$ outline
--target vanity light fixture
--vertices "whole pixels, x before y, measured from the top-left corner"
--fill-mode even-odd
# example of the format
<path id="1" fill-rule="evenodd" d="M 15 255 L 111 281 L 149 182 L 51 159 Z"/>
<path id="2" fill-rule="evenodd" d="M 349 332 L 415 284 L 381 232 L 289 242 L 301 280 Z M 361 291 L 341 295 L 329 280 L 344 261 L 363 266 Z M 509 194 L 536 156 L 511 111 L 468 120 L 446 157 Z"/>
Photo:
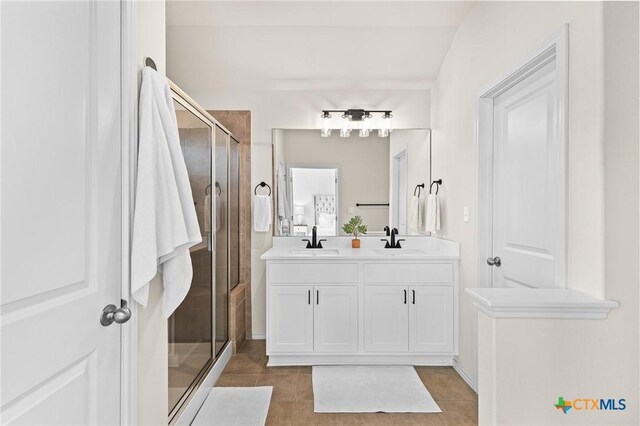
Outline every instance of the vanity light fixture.
<path id="1" fill-rule="evenodd" d="M 392 129 L 391 125 L 392 111 L 386 110 L 368 110 L 353 108 L 345 110 L 322 110 L 321 120 L 321 137 L 327 137 L 331 136 L 331 131 L 330 122 L 332 117 L 330 113 L 342 113 L 341 117 L 343 121 L 340 133 L 340 137 L 349 137 L 353 128 L 359 129 L 359 137 L 369 137 L 372 127 L 368 122 L 372 117 L 372 113 L 377 113 L 382 114 L 382 119 L 381 126 L 378 130 L 378 137 L 388 137 Z"/>

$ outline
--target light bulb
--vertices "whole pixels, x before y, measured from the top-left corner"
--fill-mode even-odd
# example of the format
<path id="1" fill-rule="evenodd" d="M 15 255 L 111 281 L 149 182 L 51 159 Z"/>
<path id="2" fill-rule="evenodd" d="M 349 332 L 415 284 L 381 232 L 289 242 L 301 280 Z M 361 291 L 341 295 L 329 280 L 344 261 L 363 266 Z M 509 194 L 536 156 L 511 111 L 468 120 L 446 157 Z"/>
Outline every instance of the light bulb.
<path id="1" fill-rule="evenodd" d="M 370 128 L 369 121 L 372 117 L 370 113 L 366 112 L 361 122 L 361 126 L 359 132 L 359 137 L 368 137 L 370 133 Z"/>
<path id="2" fill-rule="evenodd" d="M 329 137 L 331 136 L 331 132 L 330 123 L 331 116 L 327 111 L 323 111 L 323 113 L 321 116 L 321 137 Z"/>
<path id="3" fill-rule="evenodd" d="M 378 131 L 378 136 L 381 137 L 388 137 L 390 132 L 392 131 L 391 124 L 391 120 L 392 116 L 390 112 L 384 112 L 386 113 L 382 116 L 382 120 L 381 127 Z"/>
<path id="4" fill-rule="evenodd" d="M 350 137 L 351 131 L 351 121 L 349 116 L 343 115 L 343 126 L 340 132 L 340 137 L 341 137 L 345 138 Z"/>

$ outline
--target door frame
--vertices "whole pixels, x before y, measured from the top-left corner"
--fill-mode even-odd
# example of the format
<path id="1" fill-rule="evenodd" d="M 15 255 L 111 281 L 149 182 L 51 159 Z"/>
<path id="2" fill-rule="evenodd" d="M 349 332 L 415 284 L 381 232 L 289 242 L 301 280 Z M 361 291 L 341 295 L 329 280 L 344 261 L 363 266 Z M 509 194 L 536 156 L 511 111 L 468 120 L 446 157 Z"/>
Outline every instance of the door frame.
<path id="1" fill-rule="evenodd" d="M 293 178 L 291 169 L 335 169 L 335 184 L 336 213 L 335 236 L 340 236 L 340 216 L 341 218 L 340 210 L 341 206 L 340 199 L 341 192 L 340 194 L 341 171 L 340 165 L 336 164 L 318 164 L 296 163 L 286 163 L 286 182 L 290 197 L 289 201 L 292 214 L 292 227 L 295 220 L 295 215 L 293 214 L 295 205 L 293 195 Z M 309 225 L 312 227 L 316 223 Z M 315 211 L 314 213 L 314 219 L 315 217 Z"/>
<path id="2" fill-rule="evenodd" d="M 391 183 L 390 188 L 391 192 L 390 197 L 391 203 L 389 211 L 390 216 L 389 220 L 390 225 L 393 229 L 394 219 L 397 214 L 398 228 L 401 235 L 409 235 L 411 231 L 409 228 L 409 211 L 408 204 L 409 200 L 408 193 L 408 172 L 409 154 L 407 145 L 403 144 L 396 152 L 391 155 L 391 162 L 390 169 L 391 177 L 390 181 Z M 404 196 L 405 213 L 404 217 L 405 225 L 405 232 L 400 231 L 400 199 Z M 405 187 L 404 195 L 400 189 L 400 175 L 404 173 Z M 399 166 L 404 162 L 404 170 Z"/>
<path id="3" fill-rule="evenodd" d="M 568 122 L 568 74 L 569 24 L 564 24 L 556 34 L 493 81 L 477 92 L 476 113 L 476 150 L 477 172 L 476 202 L 478 214 L 478 225 L 476 229 L 476 287 L 491 287 L 491 268 L 484 268 L 485 260 L 492 254 L 493 214 L 492 210 L 493 190 L 493 113 L 494 99 L 547 64 L 555 62 L 555 80 L 557 84 L 557 139 L 560 143 L 559 155 L 555 160 L 567 170 Z M 566 258 L 567 248 L 566 227 L 567 203 L 566 191 L 567 187 L 567 173 L 565 179 L 555 183 L 559 191 L 561 203 L 564 207 L 562 215 L 557 219 L 556 228 L 566 230 L 560 237 L 564 249 L 557 254 L 557 261 L 560 266 L 562 278 L 560 281 L 566 288 L 567 266 Z"/>
<path id="4" fill-rule="evenodd" d="M 495 98 L 548 63 L 555 62 L 555 79 L 557 83 L 557 140 L 561 143 L 557 163 L 565 166 L 565 179 L 556 183 L 564 209 L 557 226 L 565 231 L 561 237 L 564 249 L 556 258 L 560 263 L 563 277 L 562 284 L 567 285 L 567 259 L 566 217 L 568 212 L 566 195 L 568 182 L 567 169 L 568 123 L 569 55 L 569 24 L 565 23 L 556 33 L 528 55 L 501 74 L 494 80 L 476 92 L 476 119 L 475 128 L 476 150 L 476 201 L 478 220 L 475 234 L 476 238 L 476 287 L 491 287 L 492 277 L 492 269 L 484 267 L 487 257 L 492 253 L 493 215 L 492 209 L 493 201 L 493 110 Z M 470 378 L 470 385 L 477 393 L 478 387 L 478 310 L 474 306 L 472 313 L 474 376 Z"/>
<path id="5" fill-rule="evenodd" d="M 136 60 L 136 11 L 135 0 L 120 0 L 121 16 L 121 130 L 122 230 L 121 240 L 122 244 L 122 283 L 121 298 L 127 301 L 132 314 L 130 320 L 121 326 L 121 367 L 120 372 L 121 390 L 120 425 L 137 425 L 137 333 L 138 325 L 137 318 L 138 308 L 131 295 L 130 270 L 130 248 L 135 190 L 135 172 L 137 167 L 138 95 L 138 64 Z"/>

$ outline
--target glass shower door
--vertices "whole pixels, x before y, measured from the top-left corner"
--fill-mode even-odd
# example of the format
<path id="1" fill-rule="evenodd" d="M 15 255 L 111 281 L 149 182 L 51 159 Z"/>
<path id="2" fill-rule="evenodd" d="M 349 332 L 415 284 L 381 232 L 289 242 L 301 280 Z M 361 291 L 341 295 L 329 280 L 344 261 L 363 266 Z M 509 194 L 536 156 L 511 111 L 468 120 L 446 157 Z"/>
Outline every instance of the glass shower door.
<path id="1" fill-rule="evenodd" d="M 193 271 L 193 277 L 190 289 L 184 300 L 168 320 L 168 358 L 169 408 L 170 414 L 187 397 L 215 356 L 212 340 L 213 282 L 212 277 L 213 255 L 211 241 L 212 172 L 212 127 L 186 108 L 174 101 L 179 130 L 180 142 L 188 173 L 198 220 L 203 241 L 190 249 Z"/>
<path id="2" fill-rule="evenodd" d="M 216 125 L 215 130 L 215 185 L 216 189 L 215 206 L 215 276 L 215 304 L 214 327 L 215 355 L 219 354 L 228 339 L 228 304 L 229 282 L 229 196 L 230 190 L 228 176 L 228 158 L 229 134 Z"/>

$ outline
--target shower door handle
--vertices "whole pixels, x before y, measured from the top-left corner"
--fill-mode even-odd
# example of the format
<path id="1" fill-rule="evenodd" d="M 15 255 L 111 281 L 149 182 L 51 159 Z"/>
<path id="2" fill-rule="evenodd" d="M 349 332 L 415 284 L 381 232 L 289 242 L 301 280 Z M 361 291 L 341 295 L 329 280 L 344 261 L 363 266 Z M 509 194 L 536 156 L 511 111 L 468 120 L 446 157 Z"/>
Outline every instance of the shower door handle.
<path id="1" fill-rule="evenodd" d="M 121 300 L 121 307 L 119 308 L 112 304 L 107 305 L 103 310 L 100 317 L 100 323 L 104 326 L 108 326 L 115 322 L 119 324 L 126 323 L 131 317 L 131 311 L 127 304 L 126 300 Z"/>

